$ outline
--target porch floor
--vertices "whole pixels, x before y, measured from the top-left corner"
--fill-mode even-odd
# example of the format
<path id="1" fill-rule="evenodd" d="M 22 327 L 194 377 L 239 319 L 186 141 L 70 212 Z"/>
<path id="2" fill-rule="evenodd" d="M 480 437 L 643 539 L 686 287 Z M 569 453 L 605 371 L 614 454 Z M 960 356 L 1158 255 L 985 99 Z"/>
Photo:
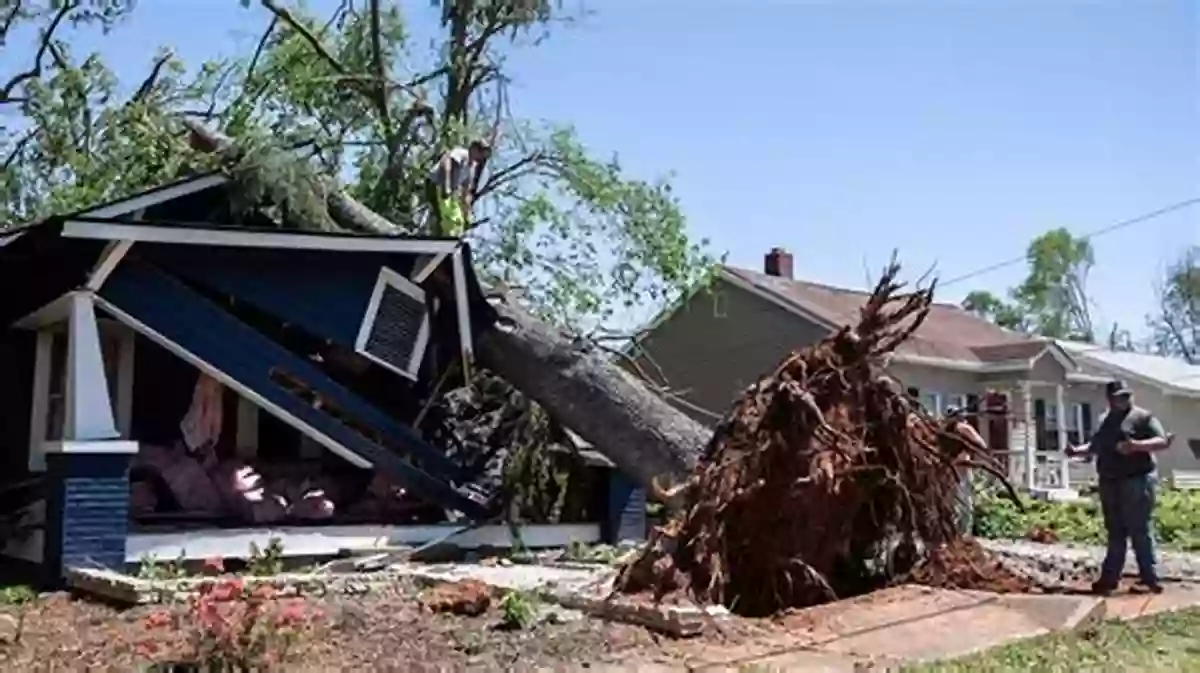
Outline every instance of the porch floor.
<path id="1" fill-rule="evenodd" d="M 252 543 L 263 549 L 273 537 L 280 541 L 284 557 L 329 557 L 348 551 L 359 552 L 420 545 L 440 540 L 463 549 L 506 548 L 515 546 L 509 525 L 488 525 L 472 528 L 470 523 L 398 526 L 376 525 L 287 526 L 232 528 L 205 528 L 156 532 L 135 532 L 127 536 L 126 563 L 138 563 L 147 558 L 163 561 L 176 559 L 199 560 L 215 557 L 226 558 L 248 558 Z M 519 527 L 520 546 L 533 549 L 566 546 L 573 542 L 591 544 L 601 541 L 600 523 L 527 525 Z"/>

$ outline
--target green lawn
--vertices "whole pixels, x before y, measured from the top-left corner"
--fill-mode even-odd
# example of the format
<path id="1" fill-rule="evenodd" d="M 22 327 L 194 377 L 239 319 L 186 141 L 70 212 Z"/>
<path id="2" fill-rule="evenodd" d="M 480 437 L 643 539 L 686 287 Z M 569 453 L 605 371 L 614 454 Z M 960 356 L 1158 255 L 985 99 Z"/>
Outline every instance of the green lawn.
<path id="1" fill-rule="evenodd" d="M 1200 609 L 1192 609 L 1128 622 L 1108 622 L 1096 628 L 1075 633 L 1050 635 L 999 648 L 961 659 L 928 665 L 907 667 L 903 670 L 909 673 L 978 673 L 988 671 L 1084 672 L 1155 671 L 1200 672 Z"/>

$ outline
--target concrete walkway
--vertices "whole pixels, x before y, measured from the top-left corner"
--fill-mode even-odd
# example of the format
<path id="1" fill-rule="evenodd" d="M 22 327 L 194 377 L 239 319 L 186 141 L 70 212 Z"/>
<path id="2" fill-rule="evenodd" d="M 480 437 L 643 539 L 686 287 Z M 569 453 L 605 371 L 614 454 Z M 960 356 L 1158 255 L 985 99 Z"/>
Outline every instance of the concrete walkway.
<path id="1" fill-rule="evenodd" d="M 776 621 L 769 636 L 740 645 L 695 640 L 691 660 L 682 665 L 630 663 L 610 670 L 676 672 L 802 671 L 835 673 L 893 669 L 902 664 L 957 658 L 1029 638 L 1091 626 L 1105 619 L 1130 619 L 1200 605 L 1200 586 L 1173 584 L 1160 596 L 1124 594 L 1105 599 L 1084 595 L 1010 595 L 904 586 L 849 600 L 798 611 Z M 391 570 L 437 580 L 477 579 L 501 588 L 590 595 L 611 583 L 612 569 L 565 569 L 530 566 L 482 566 L 471 564 L 420 565 L 396 565 Z M 588 671 L 609 670 L 593 664 Z"/>
<path id="2" fill-rule="evenodd" d="M 711 672 L 758 668 L 765 671 L 812 671 L 847 672 L 894 669 L 901 664 L 953 659 L 1037 636 L 1084 628 L 1107 619 L 1137 619 L 1160 613 L 1200 606 L 1200 587 L 1193 585 L 1171 585 L 1161 596 L 1124 594 L 1104 599 L 1087 596 L 992 595 L 979 592 L 957 592 L 906 586 L 861 599 L 804 611 L 789 619 L 798 621 L 798 643 L 789 650 L 718 662 L 691 669 Z M 813 641 L 812 630 L 824 630 L 828 635 Z"/>

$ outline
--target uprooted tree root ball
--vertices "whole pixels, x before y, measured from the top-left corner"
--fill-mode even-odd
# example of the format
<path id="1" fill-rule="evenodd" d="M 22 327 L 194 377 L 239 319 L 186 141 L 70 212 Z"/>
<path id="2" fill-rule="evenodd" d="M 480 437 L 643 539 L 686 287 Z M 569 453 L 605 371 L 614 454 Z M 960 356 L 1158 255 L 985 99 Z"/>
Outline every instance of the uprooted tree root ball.
<path id="1" fill-rule="evenodd" d="M 779 366 L 748 389 L 716 431 L 698 467 L 677 495 L 681 502 L 670 522 L 655 531 L 647 547 L 618 576 L 616 590 L 625 593 L 651 593 L 659 600 L 671 593 L 686 592 L 699 603 L 722 604 L 744 616 L 760 616 L 864 593 L 909 576 L 931 550 L 958 540 L 956 501 L 963 461 L 1001 476 L 994 462 L 984 451 L 922 412 L 882 371 L 885 358 L 920 326 L 932 303 L 932 287 L 904 293 L 896 279 L 900 267 L 892 261 L 861 312 L 859 324 L 789 356 Z"/>

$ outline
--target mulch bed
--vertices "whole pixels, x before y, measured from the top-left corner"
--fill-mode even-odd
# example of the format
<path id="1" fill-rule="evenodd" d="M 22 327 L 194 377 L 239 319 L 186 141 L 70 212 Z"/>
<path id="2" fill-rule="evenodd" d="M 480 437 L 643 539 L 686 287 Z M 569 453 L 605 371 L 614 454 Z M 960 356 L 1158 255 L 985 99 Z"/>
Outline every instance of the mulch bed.
<path id="1" fill-rule="evenodd" d="M 639 627 L 584 618 L 558 623 L 543 623 L 528 631 L 508 631 L 496 627 L 501 618 L 495 605 L 486 613 L 476 617 L 433 613 L 422 607 L 419 587 L 399 583 L 393 587 L 362 596 L 335 596 L 307 599 L 308 605 L 325 613 L 324 623 L 309 641 L 298 643 L 292 659 L 279 670 L 492 671 L 572 670 L 605 664 L 678 663 L 695 658 L 710 647 L 734 644 L 750 633 L 761 634 L 767 626 L 737 625 L 702 639 L 676 641 L 660 638 Z M 62 593 L 42 597 L 27 608 L 21 640 L 11 643 L 13 621 L 6 620 L 0 632 L 0 671 L 141 671 L 150 662 L 139 654 L 139 645 L 152 638 L 168 651 L 178 643 L 178 634 L 146 629 L 146 617 L 162 611 L 161 605 L 119 609 Z M 16 607 L 0 607 L 0 618 L 16 616 Z"/>

